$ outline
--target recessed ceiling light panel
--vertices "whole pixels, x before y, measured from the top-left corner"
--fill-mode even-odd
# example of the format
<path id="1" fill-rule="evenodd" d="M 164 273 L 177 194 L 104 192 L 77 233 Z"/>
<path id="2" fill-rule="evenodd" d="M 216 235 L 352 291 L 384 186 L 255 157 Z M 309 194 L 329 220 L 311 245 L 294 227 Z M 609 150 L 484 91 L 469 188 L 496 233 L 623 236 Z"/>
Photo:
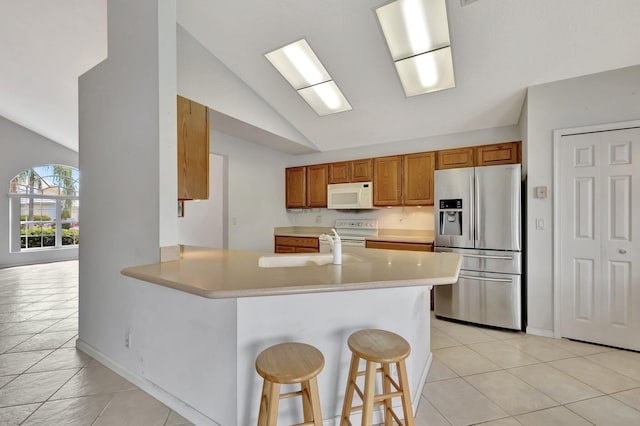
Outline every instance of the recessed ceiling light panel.
<path id="1" fill-rule="evenodd" d="M 451 51 L 450 46 L 442 49 L 426 53 L 395 62 L 396 69 L 406 95 L 413 96 L 455 87 L 455 83 Z"/>
<path id="2" fill-rule="evenodd" d="M 290 84 L 312 108 L 317 114 L 321 116 L 344 111 L 351 110 L 351 106 L 311 48 L 307 41 L 303 39 L 265 54 L 265 56 Z"/>
<path id="3" fill-rule="evenodd" d="M 316 84 L 331 80 L 331 77 L 311 48 L 305 39 L 303 39 L 266 54 L 265 56 L 272 64 L 296 90 Z"/>
<path id="4" fill-rule="evenodd" d="M 455 87 L 446 6 L 445 0 L 398 0 L 375 10 L 406 95 L 411 96 L 427 93 L 448 88 Z"/>
<path id="5" fill-rule="evenodd" d="M 324 83 L 319 84 L 298 90 L 298 92 L 313 109 L 318 115 L 322 116 L 344 111 L 351 110 L 351 106 L 338 87 L 332 80 Z"/>
<path id="6" fill-rule="evenodd" d="M 450 45 L 446 5 L 444 0 L 399 0 L 377 9 L 376 12 L 390 51 L 394 61 L 403 59 Z"/>

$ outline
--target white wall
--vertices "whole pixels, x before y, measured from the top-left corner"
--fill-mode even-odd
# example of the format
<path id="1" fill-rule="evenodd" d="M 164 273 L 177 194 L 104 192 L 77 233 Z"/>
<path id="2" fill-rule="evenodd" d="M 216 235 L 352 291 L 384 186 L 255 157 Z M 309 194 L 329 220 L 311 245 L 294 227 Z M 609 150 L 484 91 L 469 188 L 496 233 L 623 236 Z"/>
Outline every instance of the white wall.
<path id="1" fill-rule="evenodd" d="M 273 227 L 292 225 L 285 209 L 285 167 L 291 156 L 216 131 L 212 128 L 210 146 L 211 152 L 225 156 L 228 162 L 227 166 L 228 220 L 228 248 L 255 251 L 272 252 L 274 243 Z"/>
<path id="2" fill-rule="evenodd" d="M 537 199 L 533 197 L 533 188 L 537 186 L 546 186 L 551 190 L 553 183 L 553 130 L 630 120 L 640 119 L 640 65 L 531 87 L 530 86 L 527 99 L 527 163 L 528 172 L 527 193 L 528 215 L 527 221 L 528 241 L 528 308 L 529 331 L 540 332 L 550 334 L 553 329 L 553 209 L 552 203 L 553 195 L 550 191 L 547 199 Z M 546 224 L 545 230 L 535 230 L 536 218 L 542 218 Z"/>
<path id="3" fill-rule="evenodd" d="M 178 64 L 178 93 L 205 105 L 215 110 L 304 146 L 313 147 L 313 144 L 288 122 L 213 55 L 207 50 L 189 33 L 178 24 L 177 28 Z"/>
<path id="4" fill-rule="evenodd" d="M 4 191 L 8 191 L 9 181 L 20 172 L 31 167 L 46 164 L 60 164 L 78 168 L 78 153 L 0 116 L 0 137 L 2 144 L 0 159 L 0 184 Z M 41 250 L 17 253 L 9 253 L 9 200 L 5 193 L 0 196 L 0 267 L 74 259 L 78 256 L 78 248 L 68 248 L 56 250 Z"/>
<path id="5" fill-rule="evenodd" d="M 364 158 L 422 152 L 446 149 L 520 140 L 521 135 L 518 126 L 514 125 L 453 134 L 440 135 L 411 140 L 380 144 L 341 150 L 327 151 L 319 153 L 291 157 L 291 166 L 314 164 Z"/>
<path id="6" fill-rule="evenodd" d="M 434 230 L 434 225 L 433 206 L 419 207 L 397 207 L 368 210 L 360 212 L 340 211 L 322 208 L 307 209 L 301 212 L 297 212 L 287 213 L 292 223 L 297 226 L 315 226 L 330 227 L 334 226 L 336 219 L 377 219 L 379 228 L 410 230 Z"/>
<path id="7" fill-rule="evenodd" d="M 178 218 L 178 240 L 180 244 L 220 248 L 226 248 L 228 244 L 227 230 L 228 226 L 226 213 L 227 209 L 227 158 L 220 155 L 210 154 L 209 175 L 209 199 L 185 201 L 184 212 L 184 217 Z"/>
<path id="8" fill-rule="evenodd" d="M 122 0 L 109 0 L 108 5 L 109 58 L 79 78 L 79 142 L 80 146 L 82 241 L 80 246 L 79 339 L 126 369 L 160 382 L 169 380 L 169 371 L 146 370 L 146 362 L 154 363 L 167 354 L 153 352 L 153 345 L 134 345 L 128 350 L 124 345 L 125 333 L 136 328 L 146 312 L 138 312 L 145 283 L 122 276 L 119 271 L 126 266 L 155 263 L 160 260 L 160 244 L 172 241 L 163 241 L 163 231 L 177 229 L 175 177 L 177 173 L 177 162 L 169 160 L 176 152 L 176 131 L 170 136 L 165 134 L 171 126 L 163 125 L 162 120 L 175 120 L 175 85 L 171 88 L 171 69 L 175 74 L 175 63 L 166 65 L 175 49 L 170 36 L 159 38 L 159 32 L 175 32 L 175 1 L 140 0 L 133 2 Z M 162 334 L 149 334 L 149 339 L 162 340 Z M 165 200 L 171 201 L 165 211 L 161 211 Z M 172 183 L 160 184 L 171 179 Z"/>

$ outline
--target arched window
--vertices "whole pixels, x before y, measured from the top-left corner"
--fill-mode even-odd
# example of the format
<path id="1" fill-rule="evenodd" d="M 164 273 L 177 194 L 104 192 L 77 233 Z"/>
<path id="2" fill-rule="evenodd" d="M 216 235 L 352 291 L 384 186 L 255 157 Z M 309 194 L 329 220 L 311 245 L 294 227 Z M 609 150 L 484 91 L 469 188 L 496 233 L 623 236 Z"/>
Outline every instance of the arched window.
<path id="1" fill-rule="evenodd" d="M 15 252 L 33 249 L 75 247 L 79 244 L 79 171 L 72 167 L 60 165 L 44 165 L 31 168 L 18 173 L 9 183 L 11 238 L 11 251 Z"/>

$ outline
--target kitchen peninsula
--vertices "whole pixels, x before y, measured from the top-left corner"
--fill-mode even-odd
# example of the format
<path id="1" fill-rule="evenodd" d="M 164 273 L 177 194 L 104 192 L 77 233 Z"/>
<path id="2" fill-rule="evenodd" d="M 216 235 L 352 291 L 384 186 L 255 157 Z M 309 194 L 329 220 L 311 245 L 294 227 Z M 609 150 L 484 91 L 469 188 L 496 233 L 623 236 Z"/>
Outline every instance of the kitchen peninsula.
<path id="1" fill-rule="evenodd" d="M 124 268 L 122 274 L 151 283 L 141 288 L 153 300 L 147 300 L 138 324 L 132 324 L 132 334 L 139 327 L 151 327 L 160 336 L 152 337 L 147 329 L 139 338 L 159 347 L 158 359 L 140 360 L 151 367 L 175 370 L 175 381 L 155 384 L 185 404 L 187 418 L 190 409 L 220 425 L 256 424 L 262 380 L 255 372 L 254 362 L 258 353 L 272 344 L 288 341 L 301 341 L 317 347 L 324 355 L 326 363 L 318 378 L 323 417 L 329 419 L 339 417 L 350 357 L 346 341 L 351 332 L 364 328 L 382 328 L 401 334 L 412 345 L 412 352 L 407 364 L 412 397 L 416 407 L 431 363 L 429 298 L 432 285 L 447 284 L 456 282 L 461 260 L 456 254 L 393 251 L 350 247 L 344 251 L 343 265 L 334 265 L 320 254 L 280 255 L 184 246 L 179 261 Z M 281 402 L 280 418 L 284 423 L 293 423 L 301 419 L 298 401 L 288 399 Z M 278 267 L 291 261 L 304 266 Z M 135 350 L 136 335 L 131 338 Z"/>

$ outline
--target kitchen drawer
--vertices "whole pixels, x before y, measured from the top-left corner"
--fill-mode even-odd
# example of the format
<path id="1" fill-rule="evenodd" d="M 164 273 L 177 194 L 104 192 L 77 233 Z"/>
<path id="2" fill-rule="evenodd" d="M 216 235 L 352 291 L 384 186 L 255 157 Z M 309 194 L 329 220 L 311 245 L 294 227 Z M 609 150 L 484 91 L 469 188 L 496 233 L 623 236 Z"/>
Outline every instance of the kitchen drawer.
<path id="1" fill-rule="evenodd" d="M 417 251 L 423 251 L 428 252 L 433 251 L 433 245 L 424 243 L 397 242 L 381 241 L 376 241 L 366 240 L 366 248 L 389 249 L 394 250 Z"/>
<path id="2" fill-rule="evenodd" d="M 315 237 L 303 237 L 281 236 L 275 236 L 275 253 L 314 253 L 319 252 L 319 239 Z"/>
<path id="3" fill-rule="evenodd" d="M 300 237 L 280 236 L 276 236 L 275 239 L 276 245 L 292 246 L 297 247 L 302 247 L 319 248 L 319 239 L 312 237 Z"/>

